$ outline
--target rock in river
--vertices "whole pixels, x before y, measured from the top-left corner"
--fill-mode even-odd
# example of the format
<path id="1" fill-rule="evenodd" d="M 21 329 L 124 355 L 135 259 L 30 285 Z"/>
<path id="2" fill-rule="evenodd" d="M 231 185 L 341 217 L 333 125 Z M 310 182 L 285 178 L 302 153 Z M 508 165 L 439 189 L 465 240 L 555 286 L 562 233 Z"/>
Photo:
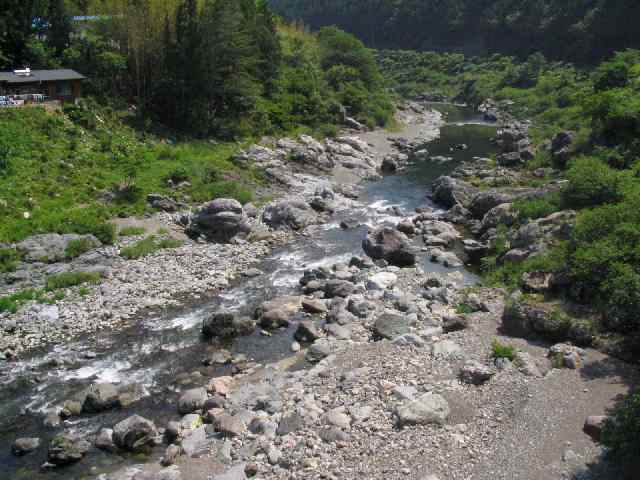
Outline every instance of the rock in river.
<path id="1" fill-rule="evenodd" d="M 135 452 L 142 451 L 154 443 L 158 435 L 158 431 L 154 423 L 138 415 L 133 415 L 115 425 L 113 429 L 113 439 L 116 446 L 123 450 Z"/>
<path id="2" fill-rule="evenodd" d="M 386 260 L 389 264 L 401 267 L 409 267 L 415 265 L 416 261 L 416 253 L 407 236 L 394 228 L 382 227 L 369 234 L 363 241 L 363 248 L 367 255 L 376 260 L 382 259 Z"/>
<path id="3" fill-rule="evenodd" d="M 80 461 L 87 453 L 91 446 L 86 440 L 74 438 L 66 434 L 61 434 L 54 437 L 49 446 L 48 455 L 48 461 L 53 464 L 58 466 L 67 465 Z"/>

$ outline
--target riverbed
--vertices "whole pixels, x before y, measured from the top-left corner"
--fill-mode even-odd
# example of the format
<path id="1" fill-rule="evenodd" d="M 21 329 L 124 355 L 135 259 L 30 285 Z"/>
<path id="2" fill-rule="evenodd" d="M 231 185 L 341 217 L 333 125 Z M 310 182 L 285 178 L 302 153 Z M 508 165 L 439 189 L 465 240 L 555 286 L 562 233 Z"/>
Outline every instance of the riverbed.
<path id="1" fill-rule="evenodd" d="M 427 198 L 430 184 L 439 176 L 447 174 L 462 162 L 490 155 L 496 151 L 491 139 L 495 134 L 495 127 L 485 123 L 472 109 L 435 103 L 433 107 L 444 114 L 445 122 L 438 137 L 425 145 L 431 157 L 441 157 L 437 161 L 412 159 L 404 171 L 364 185 L 362 193 L 352 208 L 336 212 L 326 224 L 316 226 L 286 245 L 277 249 L 255 266 L 263 273 L 251 278 L 244 278 L 224 292 L 211 298 L 202 298 L 186 306 L 139 318 L 124 329 L 116 331 L 102 331 L 69 344 L 54 346 L 34 356 L 0 365 L 0 479 L 87 478 L 128 462 L 137 463 L 141 458 L 127 458 L 94 450 L 81 462 L 71 467 L 43 472 L 39 467 L 46 459 L 46 444 L 61 428 L 43 428 L 42 413 L 76 395 L 93 382 L 116 383 L 136 400 L 130 408 L 91 416 L 73 417 L 64 423 L 65 430 L 86 436 L 95 433 L 103 426 L 109 427 L 135 412 L 162 425 L 175 416 L 175 401 L 179 391 L 198 380 L 192 373 L 199 370 L 205 378 L 231 373 L 232 365 L 203 367 L 202 360 L 221 348 L 229 350 L 240 362 L 262 364 L 277 362 L 290 356 L 294 327 L 267 335 L 261 333 L 239 338 L 228 344 L 209 343 L 200 337 L 202 319 L 221 309 L 250 316 L 262 302 L 275 297 L 298 292 L 298 280 L 306 269 L 349 261 L 350 257 L 362 255 L 361 241 L 369 228 L 386 223 L 394 224 L 419 207 L 437 208 Z M 25 457 L 14 457 L 9 450 L 15 437 L 38 436 L 43 441 L 37 451 Z M 446 269 L 422 256 L 420 265 L 425 272 L 442 272 Z M 460 271 L 464 282 L 472 283 L 477 280 L 471 272 L 462 268 L 445 271 Z M 363 139 L 375 145 L 384 133 L 363 134 Z M 342 229 L 341 222 L 347 219 L 358 224 L 356 228 Z"/>

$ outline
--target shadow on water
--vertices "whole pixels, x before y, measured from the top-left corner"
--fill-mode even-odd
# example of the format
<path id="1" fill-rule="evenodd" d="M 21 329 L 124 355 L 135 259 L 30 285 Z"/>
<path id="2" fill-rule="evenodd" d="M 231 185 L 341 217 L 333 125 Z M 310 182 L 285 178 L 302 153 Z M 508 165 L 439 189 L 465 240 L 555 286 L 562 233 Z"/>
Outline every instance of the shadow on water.
<path id="1" fill-rule="evenodd" d="M 412 162 L 406 172 L 366 185 L 358 208 L 337 214 L 328 224 L 322 225 L 309 237 L 302 237 L 275 251 L 256 266 L 265 273 L 257 278 L 246 279 L 221 294 L 204 298 L 186 307 L 143 316 L 122 331 L 104 330 L 64 345 L 57 345 L 29 358 L 0 365 L 0 480 L 85 478 L 140 459 L 102 453 L 94 449 L 85 460 L 71 467 L 44 473 L 38 468 L 46 459 L 46 445 L 55 434 L 64 431 L 85 436 L 93 435 L 103 426 L 110 427 L 133 412 L 155 420 L 160 426 L 176 417 L 175 402 L 179 391 L 213 376 L 228 374 L 230 367 L 203 367 L 202 359 L 223 347 L 261 363 L 273 362 L 290 355 L 293 327 L 267 338 L 258 334 L 238 339 L 226 345 L 204 341 L 200 334 L 202 320 L 221 308 L 249 316 L 264 300 L 297 291 L 297 282 L 305 269 L 347 261 L 354 255 L 362 255 L 361 242 L 369 227 L 399 221 L 401 217 L 391 207 L 397 207 L 408 214 L 417 207 L 432 206 L 426 198 L 431 182 L 437 177 L 448 173 L 463 161 L 492 154 L 495 150 L 489 139 L 495 135 L 495 127 L 481 124 L 473 110 L 446 105 L 434 105 L 436 109 L 446 110 L 450 123 L 443 127 L 440 138 L 425 146 L 433 156 L 448 156 L 452 159 L 444 163 L 421 161 Z M 112 382 L 139 398 L 131 408 L 89 416 L 74 417 L 58 428 L 44 429 L 42 420 L 45 410 L 57 406 L 81 392 L 93 382 Z M 41 447 L 32 454 L 18 458 L 10 454 L 10 446 L 16 437 L 41 436 Z M 340 221 L 346 218 L 359 220 L 361 227 L 345 231 L 340 228 Z M 423 260 L 425 271 L 451 271 Z M 473 282 L 475 277 L 460 268 L 467 282 Z M 469 147 L 465 150 L 452 150 L 453 146 L 464 143 Z"/>

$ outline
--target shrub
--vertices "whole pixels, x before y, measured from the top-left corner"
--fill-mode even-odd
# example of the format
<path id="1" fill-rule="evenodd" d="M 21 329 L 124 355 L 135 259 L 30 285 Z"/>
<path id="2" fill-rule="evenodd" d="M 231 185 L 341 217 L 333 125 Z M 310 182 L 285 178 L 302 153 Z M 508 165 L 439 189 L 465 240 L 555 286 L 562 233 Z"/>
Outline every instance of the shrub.
<path id="1" fill-rule="evenodd" d="M 87 283 L 96 284 L 100 283 L 101 277 L 99 273 L 93 272 L 68 272 L 47 277 L 45 289 L 48 292 L 60 289 L 67 288 Z"/>
<path id="2" fill-rule="evenodd" d="M 33 289 L 27 289 L 11 295 L 0 298 L 0 312 L 16 313 L 20 305 L 28 301 L 37 300 L 41 295 L 41 291 Z"/>
<path id="3" fill-rule="evenodd" d="M 93 248 L 93 242 L 86 238 L 80 238 L 69 242 L 65 250 L 65 257 L 70 260 L 74 259 L 85 253 Z"/>
<path id="4" fill-rule="evenodd" d="M 625 472 L 632 475 L 640 470 L 640 393 L 636 393 L 629 396 L 612 410 L 609 417 L 605 423 L 602 433 L 601 442 L 609 449 L 608 453 L 614 461 L 618 462 L 623 468 Z"/>
<path id="5" fill-rule="evenodd" d="M 569 182 L 563 193 L 563 198 L 566 205 L 575 208 L 590 207 L 618 201 L 622 198 L 623 186 L 626 178 L 625 174 L 611 168 L 601 161 L 592 157 L 583 157 L 576 160 L 571 166 L 567 173 Z"/>
<path id="6" fill-rule="evenodd" d="M 132 245 L 121 250 L 120 255 L 124 258 L 129 260 L 141 258 L 162 249 L 176 248 L 182 245 L 182 241 L 169 238 L 159 240 L 154 236 L 151 236 L 139 241 Z"/>
<path id="7" fill-rule="evenodd" d="M 460 303 L 456 308 L 456 313 L 463 315 L 473 313 L 474 311 L 472 307 L 465 303 Z"/>
<path id="8" fill-rule="evenodd" d="M 554 193 L 541 198 L 516 200 L 513 205 L 514 209 L 518 211 L 518 216 L 521 221 L 529 220 L 533 220 L 546 217 L 561 210 L 561 199 L 559 194 Z"/>
<path id="9" fill-rule="evenodd" d="M 492 356 L 494 359 L 503 358 L 513 361 L 515 357 L 516 350 L 514 346 L 503 344 L 498 340 L 494 339 L 492 343 Z"/>
<path id="10" fill-rule="evenodd" d="M 20 260 L 20 256 L 18 252 L 14 249 L 0 249 L 0 274 L 4 273 L 13 272 L 16 268 Z"/>
<path id="11" fill-rule="evenodd" d="M 143 235 L 146 231 L 147 230 L 143 227 L 138 227 L 132 226 L 130 227 L 126 227 L 121 229 L 117 234 L 121 237 L 136 236 Z"/>

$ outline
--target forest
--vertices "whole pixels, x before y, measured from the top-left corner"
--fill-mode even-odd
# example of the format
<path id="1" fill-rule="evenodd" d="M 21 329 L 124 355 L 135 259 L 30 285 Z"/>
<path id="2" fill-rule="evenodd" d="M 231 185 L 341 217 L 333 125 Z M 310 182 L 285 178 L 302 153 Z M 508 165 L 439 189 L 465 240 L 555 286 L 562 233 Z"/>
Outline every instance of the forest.
<path id="1" fill-rule="evenodd" d="M 339 0 L 270 0 L 274 9 L 288 18 L 301 20 L 314 28 L 324 25 L 336 25 L 356 35 L 373 48 L 388 49 L 432 50 L 480 55 L 490 53 L 500 53 L 524 57 L 538 51 L 548 57 L 583 63 L 594 62 L 621 48 L 637 48 L 640 44 L 637 33 L 637 26 L 640 19 L 640 4 L 633 0 L 357 0 L 347 2 Z"/>

